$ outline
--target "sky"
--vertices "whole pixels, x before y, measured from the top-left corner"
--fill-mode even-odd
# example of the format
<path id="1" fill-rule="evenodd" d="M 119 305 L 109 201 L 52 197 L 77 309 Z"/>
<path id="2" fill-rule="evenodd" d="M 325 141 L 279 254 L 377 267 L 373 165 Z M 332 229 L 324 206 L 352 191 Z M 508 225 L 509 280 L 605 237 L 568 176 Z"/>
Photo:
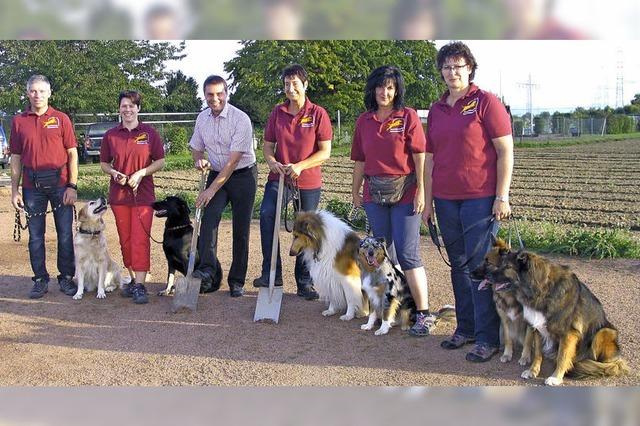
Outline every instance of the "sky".
<path id="1" fill-rule="evenodd" d="M 474 55 L 479 66 L 474 81 L 482 88 L 503 96 L 506 102 L 511 105 L 513 113 L 519 115 L 527 113 L 527 84 L 530 76 L 534 85 L 531 90 L 533 112 L 554 111 L 569 112 L 579 106 L 587 108 L 609 106 L 616 107 L 616 88 L 618 73 L 618 64 L 622 65 L 623 96 L 624 104 L 628 104 L 635 94 L 640 92 L 640 41 L 611 40 L 557 41 L 476 40 L 466 42 Z M 217 74 L 228 77 L 223 68 L 223 63 L 234 57 L 240 46 L 237 41 L 194 40 L 186 42 L 186 58 L 179 62 L 168 64 L 169 68 L 175 70 L 180 69 L 187 75 L 195 78 L 200 86 L 208 75 Z M 436 46 L 440 47 L 449 41 L 436 41 Z"/>

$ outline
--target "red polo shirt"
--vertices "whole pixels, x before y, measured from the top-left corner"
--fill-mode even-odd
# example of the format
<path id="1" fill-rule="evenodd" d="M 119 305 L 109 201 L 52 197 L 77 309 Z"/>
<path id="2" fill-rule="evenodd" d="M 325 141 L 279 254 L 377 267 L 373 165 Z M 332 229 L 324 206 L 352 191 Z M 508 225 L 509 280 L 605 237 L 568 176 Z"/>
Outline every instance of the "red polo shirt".
<path id="1" fill-rule="evenodd" d="M 318 142 L 332 140 L 332 126 L 328 115 L 324 108 L 314 104 L 307 98 L 303 107 L 295 116 L 287 111 L 289 100 L 277 106 L 272 110 L 264 131 L 264 141 L 277 144 L 275 155 L 276 160 L 282 164 L 297 163 L 309 157 L 319 151 Z M 298 179 L 298 185 L 300 189 L 316 189 L 321 187 L 322 182 L 320 165 L 302 171 Z M 270 173 L 268 177 L 269 181 L 278 180 L 278 174 Z"/>
<path id="2" fill-rule="evenodd" d="M 29 109 L 14 117 L 11 128 L 10 153 L 21 156 L 21 161 L 24 167 L 39 170 L 61 168 L 62 170 L 59 186 L 64 186 L 68 181 L 68 156 L 67 149 L 77 147 L 77 144 L 72 123 L 67 115 L 49 106 L 46 112 L 39 117 Z M 33 188 L 33 182 L 23 174 L 23 188 Z"/>
<path id="3" fill-rule="evenodd" d="M 497 176 L 497 154 L 491 139 L 511 134 L 511 123 L 505 107 L 495 95 L 480 89 L 472 83 L 468 93 L 451 107 L 446 103 L 447 91 L 440 100 L 434 103 L 429 111 L 427 131 L 427 151 L 433 153 L 434 166 L 432 176 L 434 197 L 455 200 L 480 198 L 495 195 Z"/>
<path id="4" fill-rule="evenodd" d="M 131 131 L 121 125 L 107 131 L 103 138 L 100 155 L 100 162 L 111 163 L 114 169 L 128 176 L 141 169 L 150 165 L 153 161 L 164 158 L 164 149 L 160 136 L 154 128 L 144 123 L 140 123 L 137 127 Z M 153 176 L 144 176 L 140 182 L 135 201 L 131 188 L 127 185 L 123 186 L 111 179 L 109 193 L 109 203 L 116 205 L 151 205 L 155 200 Z"/>
<path id="5" fill-rule="evenodd" d="M 415 110 L 406 107 L 400 110 L 394 111 L 383 123 L 379 120 L 374 112 L 366 112 L 360 115 L 355 125 L 351 154 L 351 160 L 364 162 L 364 173 L 368 176 L 393 176 L 406 175 L 416 172 L 412 154 L 425 152 L 425 136 L 418 116 Z M 415 195 L 416 185 L 412 185 L 406 191 L 400 203 L 412 202 Z M 365 203 L 371 200 L 367 182 L 365 179 L 363 194 Z"/>

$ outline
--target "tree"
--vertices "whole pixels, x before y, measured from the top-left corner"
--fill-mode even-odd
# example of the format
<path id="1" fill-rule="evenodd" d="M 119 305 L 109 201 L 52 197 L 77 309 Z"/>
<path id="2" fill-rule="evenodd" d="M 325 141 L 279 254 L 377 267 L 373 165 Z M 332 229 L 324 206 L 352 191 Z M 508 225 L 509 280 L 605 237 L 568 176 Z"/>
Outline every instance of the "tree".
<path id="1" fill-rule="evenodd" d="M 406 105 L 416 108 L 428 108 L 445 88 L 437 70 L 435 61 L 437 52 L 433 43 L 426 41 L 360 40 L 286 41 L 266 40 L 262 41 L 245 41 L 237 56 L 225 64 L 225 70 L 233 78 L 231 102 L 249 114 L 253 121 L 264 125 L 273 106 L 284 100 L 283 86 L 280 76 L 282 70 L 289 64 L 298 63 L 304 66 L 309 74 L 309 98 L 326 109 L 334 121 L 337 115 L 339 109 L 344 120 L 354 120 L 357 115 L 364 111 L 364 88 L 367 76 L 376 67 L 387 64 L 398 66 L 402 70 L 406 86 Z"/>
<path id="2" fill-rule="evenodd" d="M 634 105 L 640 105 L 640 93 L 636 93 L 638 94 L 635 94 L 633 99 L 631 100 L 631 104 Z"/>
<path id="3" fill-rule="evenodd" d="M 170 76 L 165 86 L 164 112 L 190 112 L 201 111 L 203 104 L 202 99 L 198 96 L 199 92 L 198 84 L 194 78 L 185 76 L 180 70 Z"/>
<path id="4" fill-rule="evenodd" d="M 162 111 L 162 94 L 157 83 L 164 81 L 168 74 L 165 70 L 165 61 L 181 59 L 184 44 L 177 46 L 167 43 L 154 43 L 147 41 L 115 40 L 80 40 L 78 41 L 0 41 L 0 81 L 4 82 L 0 90 L 0 108 L 12 113 L 24 109 L 28 103 L 25 84 L 32 74 L 42 74 L 48 77 L 52 85 L 51 104 L 63 111 L 70 113 L 116 111 L 119 91 L 127 89 L 138 90 L 143 94 L 142 111 Z"/>

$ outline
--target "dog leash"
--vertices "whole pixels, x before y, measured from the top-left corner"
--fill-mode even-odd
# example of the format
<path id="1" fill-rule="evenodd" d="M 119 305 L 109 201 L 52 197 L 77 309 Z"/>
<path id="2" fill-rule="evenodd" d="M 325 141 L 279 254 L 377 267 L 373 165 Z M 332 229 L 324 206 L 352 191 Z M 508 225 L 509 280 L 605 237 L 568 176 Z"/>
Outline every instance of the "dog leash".
<path id="1" fill-rule="evenodd" d="M 34 213 L 29 213 L 24 209 L 15 209 L 14 230 L 13 234 L 13 238 L 15 242 L 21 242 L 21 231 L 27 229 L 29 221 L 32 218 L 40 216 L 45 216 L 48 214 L 53 213 L 60 208 L 63 207 L 63 203 L 60 202 L 50 210 L 46 210 L 42 212 Z M 75 205 L 72 205 L 73 211 L 73 218 L 74 222 L 77 222 L 77 214 L 76 210 Z M 21 211 L 23 211 L 25 215 L 25 222 L 23 226 L 20 214 Z"/>
<path id="2" fill-rule="evenodd" d="M 289 218 L 288 209 L 290 202 L 293 206 L 294 213 L 302 210 L 301 202 L 300 191 L 297 180 L 291 178 L 287 176 L 285 178 L 285 185 L 284 208 L 283 206 L 284 214 L 284 221 L 285 229 L 288 233 L 292 233 L 293 229 L 293 225 L 289 222 Z"/>
<path id="3" fill-rule="evenodd" d="M 372 234 L 368 218 L 365 211 L 363 207 L 361 206 L 357 208 L 351 204 L 351 208 L 349 212 L 345 221 L 351 228 L 356 229 L 362 229 L 362 226 L 360 225 L 361 221 L 364 222 L 364 230 L 367 236 L 371 236 Z"/>
<path id="4" fill-rule="evenodd" d="M 508 231 L 508 243 L 509 247 L 512 247 L 511 241 L 512 237 L 512 233 L 514 233 L 519 243 L 520 250 L 524 250 L 525 246 L 521 237 L 518 227 L 517 223 L 517 219 L 516 219 L 512 217 L 509 224 Z"/>
<path id="5" fill-rule="evenodd" d="M 458 242 L 470 230 L 486 222 L 488 223 L 487 230 L 488 231 L 491 225 L 495 220 L 494 214 L 481 219 L 470 226 L 456 239 L 448 244 L 445 244 L 444 241 L 441 243 L 438 229 L 436 224 L 434 224 L 430 217 L 427 223 L 431 239 L 434 244 L 437 248 L 443 261 L 450 267 L 452 267 L 451 263 L 446 260 L 442 252 L 442 247 L 447 248 Z M 477 254 L 484 241 L 483 239 L 480 239 L 476 245 L 472 253 L 462 265 L 460 265 L 460 268 L 464 268 Z"/>

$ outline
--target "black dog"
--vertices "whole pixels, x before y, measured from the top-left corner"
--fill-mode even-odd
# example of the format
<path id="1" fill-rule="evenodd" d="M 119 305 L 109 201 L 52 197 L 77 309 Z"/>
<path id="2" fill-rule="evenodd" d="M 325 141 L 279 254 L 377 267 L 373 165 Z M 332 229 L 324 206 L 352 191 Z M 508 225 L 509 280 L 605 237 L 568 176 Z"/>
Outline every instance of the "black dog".
<path id="1" fill-rule="evenodd" d="M 175 196 L 168 196 L 165 200 L 154 202 L 152 206 L 155 211 L 155 217 L 166 217 L 165 227 L 163 235 L 163 248 L 167 261 L 168 266 L 167 287 L 158 293 L 161 296 L 170 294 L 174 292 L 174 286 L 175 270 L 186 276 L 187 271 L 190 246 L 193 233 L 193 227 L 189 216 L 190 210 L 186 202 L 180 198 Z M 216 290 L 212 282 L 203 280 L 201 285 L 200 292 L 205 293 L 212 292 Z M 199 257 L 196 253 L 195 268 L 197 268 L 199 263 Z"/>

